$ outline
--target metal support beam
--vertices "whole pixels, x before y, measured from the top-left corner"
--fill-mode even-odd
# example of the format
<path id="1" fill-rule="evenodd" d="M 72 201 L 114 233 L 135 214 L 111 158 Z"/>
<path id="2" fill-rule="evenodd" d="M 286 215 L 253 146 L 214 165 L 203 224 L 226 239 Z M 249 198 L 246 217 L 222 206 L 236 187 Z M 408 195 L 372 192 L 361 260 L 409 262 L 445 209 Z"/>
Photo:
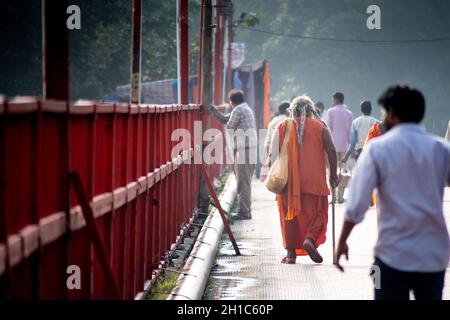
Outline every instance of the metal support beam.
<path id="1" fill-rule="evenodd" d="M 79 202 L 82 209 L 83 216 L 86 222 L 86 226 L 88 231 L 88 234 L 92 242 L 104 275 L 107 287 L 106 291 L 109 295 L 109 299 L 119 300 L 121 296 L 117 282 L 112 268 L 109 262 L 108 256 L 105 244 L 102 239 L 101 234 L 94 217 L 94 213 L 88 199 L 84 185 L 78 172 L 73 172 L 69 174 L 72 185 Z"/>
<path id="2" fill-rule="evenodd" d="M 48 99 L 69 100 L 69 95 L 69 31 L 66 25 L 68 0 L 42 0 L 42 18 L 43 64 L 43 94 L 44 98 Z"/>
<path id="3" fill-rule="evenodd" d="M 223 100 L 223 59 L 224 37 L 224 2 L 221 0 L 216 0 L 216 17 L 215 15 L 216 22 L 215 35 L 214 70 L 214 104 L 218 105 L 222 104 Z"/>
<path id="4" fill-rule="evenodd" d="M 131 83 L 130 102 L 134 104 L 139 104 L 141 101 L 141 45 L 142 23 L 142 0 L 133 0 L 132 27 L 132 48 L 131 71 Z"/>
<path id="5" fill-rule="evenodd" d="M 50 99 L 67 101 L 67 109 L 70 101 L 69 73 L 69 30 L 67 26 L 67 10 L 69 6 L 68 0 L 42 0 L 41 4 L 42 16 L 42 49 L 43 83 L 43 99 Z M 61 150 L 64 155 L 64 160 L 60 164 L 67 173 L 70 169 L 70 151 L 69 146 L 70 136 L 70 132 L 69 112 L 64 116 L 65 127 L 60 133 L 62 136 L 62 141 L 65 141 L 64 146 Z M 66 180 L 64 183 L 65 187 L 63 203 L 65 203 L 66 227 L 69 223 L 70 209 L 70 182 L 68 176 L 61 178 Z M 42 284 L 38 274 L 45 269 L 41 254 L 37 258 L 38 269 L 33 272 L 33 281 L 37 285 L 33 290 L 41 291 Z M 58 257 L 63 261 L 69 262 L 69 254 L 67 250 Z M 69 247 L 70 233 L 67 233 L 62 240 L 67 249 Z M 68 291 L 63 294 L 65 300 L 71 296 Z M 39 136 L 40 129 L 36 130 Z"/>
<path id="6" fill-rule="evenodd" d="M 205 4 L 205 0 L 201 0 L 201 9 L 200 20 L 201 18 L 200 25 L 200 35 L 198 59 L 198 81 L 197 79 L 198 85 L 198 103 L 202 104 L 201 103 L 202 97 L 202 77 L 203 55 L 203 32 L 204 18 Z"/>
<path id="7" fill-rule="evenodd" d="M 231 242 L 237 256 L 241 256 L 241 253 L 238 246 L 231 229 L 229 225 L 227 217 L 219 200 L 216 193 L 211 179 L 207 171 L 204 162 L 201 165 L 201 172 L 205 180 L 208 190 L 210 194 L 213 199 L 215 206 L 218 210 L 222 220 L 226 232 Z M 196 147 L 195 152 L 200 152 Z"/>
<path id="8" fill-rule="evenodd" d="M 227 0 L 227 28 L 227 61 L 226 66 L 227 64 L 226 75 L 226 92 L 229 92 L 232 88 L 233 77 L 232 62 L 232 44 L 234 40 L 234 29 L 233 12 L 234 14 L 233 4 L 231 0 Z"/>
<path id="9" fill-rule="evenodd" d="M 212 63 L 212 0 L 204 0 L 203 10 L 202 41 L 202 75 L 201 73 L 202 81 L 202 104 L 210 104 L 212 101 L 211 97 Z"/>
<path id="10" fill-rule="evenodd" d="M 201 41 L 202 43 L 201 62 L 202 64 L 200 77 L 201 75 L 201 104 L 206 105 L 210 105 L 212 102 L 211 92 L 212 74 L 211 69 L 212 71 L 212 0 L 203 0 L 202 5 L 202 37 Z M 199 209 L 203 212 L 207 212 L 209 205 L 209 193 L 208 188 L 203 176 L 201 176 L 200 179 L 199 202 Z M 211 116 L 208 112 L 203 115 L 203 132 L 211 127 Z M 208 173 L 208 168 L 206 168 L 206 169 Z"/>
<path id="11" fill-rule="evenodd" d="M 189 42 L 188 7 L 188 0 L 177 0 L 177 33 L 178 75 L 178 104 L 189 104 Z"/>

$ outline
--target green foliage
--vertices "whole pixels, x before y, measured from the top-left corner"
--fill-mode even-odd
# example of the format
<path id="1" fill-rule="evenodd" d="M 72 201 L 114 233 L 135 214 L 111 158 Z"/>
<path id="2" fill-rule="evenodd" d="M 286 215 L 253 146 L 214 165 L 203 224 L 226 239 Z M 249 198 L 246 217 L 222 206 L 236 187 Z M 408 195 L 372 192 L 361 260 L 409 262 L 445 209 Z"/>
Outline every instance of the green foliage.
<path id="1" fill-rule="evenodd" d="M 240 18 L 238 22 L 240 26 L 247 27 L 253 27 L 259 24 L 262 13 L 260 12 L 256 12 L 258 13 L 249 12 L 251 13 L 243 13 L 241 18 Z"/>
<path id="2" fill-rule="evenodd" d="M 42 75 L 41 60 L 42 52 L 40 27 L 41 25 L 41 1 L 17 0 L 13 1 L 0 1 L 0 41 L 1 45 L 0 56 L 0 94 L 6 94 L 12 96 L 19 95 L 41 95 L 42 89 Z"/>
<path id="3" fill-rule="evenodd" d="M 425 1 L 421 0 L 380 0 L 375 3 L 381 7 L 382 30 L 371 31 L 366 28 L 366 10 L 373 0 L 234 0 L 236 22 L 246 12 L 237 30 L 236 41 L 246 43 L 246 63 L 252 63 L 265 58 L 269 60 L 272 83 L 272 98 L 277 102 L 305 93 L 329 106 L 331 92 L 341 89 L 346 95 L 346 102 L 355 114 L 359 113 L 359 102 L 368 98 L 374 102 L 379 92 L 392 83 L 408 83 L 421 89 L 426 96 L 428 109 L 425 124 L 430 131 L 442 135 L 450 117 L 448 102 L 450 98 L 450 41 L 418 43 L 350 43 L 299 38 L 311 37 L 371 41 L 380 40 L 450 38 L 450 2 L 446 0 Z M 131 0 L 73 0 L 71 4 L 80 5 L 82 30 L 70 31 L 70 63 L 71 99 L 101 99 L 114 92 L 117 86 L 129 83 L 131 54 Z M 41 1 L 16 0 L 0 2 L 0 26 L 2 49 L 0 53 L 0 92 L 10 96 L 19 95 L 42 95 Z M 142 65 L 142 81 L 152 81 L 176 77 L 176 0 L 145 0 L 143 4 Z M 190 8 L 191 74 L 196 74 L 199 42 L 199 22 L 200 0 L 190 0 Z M 290 35 L 290 37 L 276 35 L 269 32 Z M 263 33 L 249 29 L 259 29 L 270 33 Z M 373 115 L 378 116 L 376 108 Z"/>
<path id="4" fill-rule="evenodd" d="M 71 44 L 71 95 L 72 99 L 86 98 L 99 100 L 109 94 L 114 92 L 117 86 L 129 83 L 131 59 L 131 10 L 132 2 L 128 0 L 102 1 L 78 0 L 73 3 L 79 5 L 84 16 L 82 19 L 83 27 L 81 31 L 73 33 Z M 143 8 L 141 61 L 142 82 L 153 81 L 177 77 L 176 30 L 176 2 L 164 0 L 151 0 L 143 2 Z M 196 22 L 199 12 L 199 2 L 196 0 L 189 3 L 191 25 Z M 191 40 L 193 44 L 191 52 L 198 50 L 198 38 L 195 34 L 195 30 L 191 28 Z"/>
<path id="5" fill-rule="evenodd" d="M 91 0 L 73 0 L 70 4 L 79 6 L 81 10 L 81 30 L 70 31 L 70 95 L 72 100 L 83 99 L 101 100 L 106 96 L 115 92 L 117 86 L 130 83 L 132 0 L 115 0 L 111 1 Z M 2 43 L 0 58 L 1 63 L 0 92 L 10 96 L 21 95 L 42 95 L 42 62 L 41 1 L 16 0 L 0 2 L 0 12 Z M 175 78 L 177 74 L 176 31 L 176 0 L 145 0 L 143 4 L 142 41 L 142 81 L 150 81 Z M 191 53 L 191 74 L 197 71 L 199 20 L 200 0 L 189 0 L 189 10 Z"/>
<path id="6" fill-rule="evenodd" d="M 166 270 L 157 280 L 151 289 L 150 293 L 145 297 L 145 300 L 166 300 L 169 295 L 176 285 L 178 280 L 179 274 L 174 272 L 168 271 Z"/>

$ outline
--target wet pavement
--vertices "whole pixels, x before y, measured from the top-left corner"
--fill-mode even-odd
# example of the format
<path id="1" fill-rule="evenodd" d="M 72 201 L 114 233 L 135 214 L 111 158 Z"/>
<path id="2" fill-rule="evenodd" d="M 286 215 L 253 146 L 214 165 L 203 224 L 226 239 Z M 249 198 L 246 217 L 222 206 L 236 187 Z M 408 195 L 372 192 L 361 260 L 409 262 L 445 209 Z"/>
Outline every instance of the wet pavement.
<path id="1" fill-rule="evenodd" d="M 205 299 L 219 300 L 235 300 L 252 299 L 256 300 L 313 299 L 345 299 L 373 299 L 373 283 L 369 275 L 369 270 L 374 258 L 372 254 L 377 234 L 375 209 L 370 209 L 367 213 L 364 222 L 357 226 L 350 237 L 348 243 L 350 250 L 350 260 L 342 262 L 346 268 L 346 273 L 339 272 L 332 263 L 331 218 L 331 205 L 329 209 L 329 219 L 327 236 L 328 240 L 318 249 L 325 261 L 320 265 L 313 263 L 309 257 L 298 257 L 296 265 L 286 265 L 279 263 L 285 254 L 282 242 L 278 213 L 273 195 L 265 189 L 261 182 L 253 180 L 253 193 L 252 220 L 235 222 L 231 227 L 242 253 L 240 257 L 235 256 L 233 249 L 227 238 L 225 237 L 212 270 L 210 280 L 205 293 Z M 344 205 L 336 205 L 336 237 L 339 236 L 343 218 Z M 444 208 L 448 225 L 450 225 L 450 188 L 446 189 Z M 444 299 L 450 299 L 450 274 L 448 271 L 444 293 Z"/>

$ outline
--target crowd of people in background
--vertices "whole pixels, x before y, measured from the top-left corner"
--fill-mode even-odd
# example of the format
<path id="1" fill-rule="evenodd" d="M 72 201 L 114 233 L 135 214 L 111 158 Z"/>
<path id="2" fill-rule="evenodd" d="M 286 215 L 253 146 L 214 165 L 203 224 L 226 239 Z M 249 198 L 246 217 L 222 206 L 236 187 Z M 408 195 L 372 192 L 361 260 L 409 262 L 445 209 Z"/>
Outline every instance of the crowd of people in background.
<path id="1" fill-rule="evenodd" d="M 442 206 L 444 187 L 450 184 L 450 144 L 427 133 L 420 125 L 425 113 L 425 99 L 419 91 L 407 86 L 394 86 L 387 89 L 380 97 L 378 102 L 382 109 L 382 120 L 372 118 L 372 103 L 366 100 L 360 104 L 361 115 L 355 118 L 344 102 L 344 93 L 336 92 L 332 95 L 332 107 L 327 110 L 322 102 L 314 103 L 310 97 L 303 95 L 281 103 L 269 126 L 264 145 L 267 155 L 265 165 L 270 169 L 283 152 L 287 159 L 285 187 L 276 196 L 284 246 L 287 255 L 280 262 L 284 264 L 295 264 L 297 256 L 307 255 L 316 263 L 322 263 L 323 259 L 317 249 L 326 240 L 330 189 L 338 191 L 331 197 L 341 204 L 345 203 L 345 219 L 339 243 L 335 255 L 337 268 L 344 271 L 340 261 L 341 256 L 348 256 L 347 240 L 354 226 L 362 221 L 366 212 L 374 203 L 374 189 L 381 205 L 377 207 L 378 213 L 378 238 L 374 254 L 374 265 L 380 270 L 381 287 L 375 288 L 375 299 L 409 299 L 410 291 L 414 292 L 415 299 L 441 299 L 444 285 L 445 272 L 450 258 L 450 243 Z M 232 108 L 231 114 L 223 115 L 213 105 L 209 108 L 216 117 L 230 128 L 256 130 L 254 113 L 245 102 L 243 91 L 234 90 L 229 93 L 229 102 Z M 239 165 L 235 166 L 238 183 L 238 212 L 235 219 L 251 220 L 251 181 L 254 170 L 254 164 Z M 342 171 L 349 158 L 353 158 L 356 164 L 351 180 L 347 199 L 343 199 L 346 185 L 342 183 Z M 245 155 L 255 146 L 245 146 L 234 151 Z M 449 141 L 450 121 L 445 140 Z"/>

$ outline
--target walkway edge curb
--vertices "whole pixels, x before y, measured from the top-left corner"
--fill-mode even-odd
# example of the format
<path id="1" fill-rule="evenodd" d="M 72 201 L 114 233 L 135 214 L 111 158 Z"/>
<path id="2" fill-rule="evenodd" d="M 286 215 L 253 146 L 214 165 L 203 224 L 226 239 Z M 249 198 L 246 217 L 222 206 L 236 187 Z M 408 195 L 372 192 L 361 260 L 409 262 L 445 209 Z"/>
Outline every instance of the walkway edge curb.
<path id="1" fill-rule="evenodd" d="M 211 267 L 215 259 L 218 247 L 222 237 L 224 226 L 218 210 L 219 209 L 215 208 L 205 222 L 201 230 L 190 255 L 186 262 L 178 279 L 175 287 L 166 300 L 201 300 L 209 278 Z M 237 183 L 234 174 L 230 174 L 225 185 L 224 189 L 219 198 L 221 205 L 225 211 L 230 211 L 233 205 L 237 192 Z"/>

